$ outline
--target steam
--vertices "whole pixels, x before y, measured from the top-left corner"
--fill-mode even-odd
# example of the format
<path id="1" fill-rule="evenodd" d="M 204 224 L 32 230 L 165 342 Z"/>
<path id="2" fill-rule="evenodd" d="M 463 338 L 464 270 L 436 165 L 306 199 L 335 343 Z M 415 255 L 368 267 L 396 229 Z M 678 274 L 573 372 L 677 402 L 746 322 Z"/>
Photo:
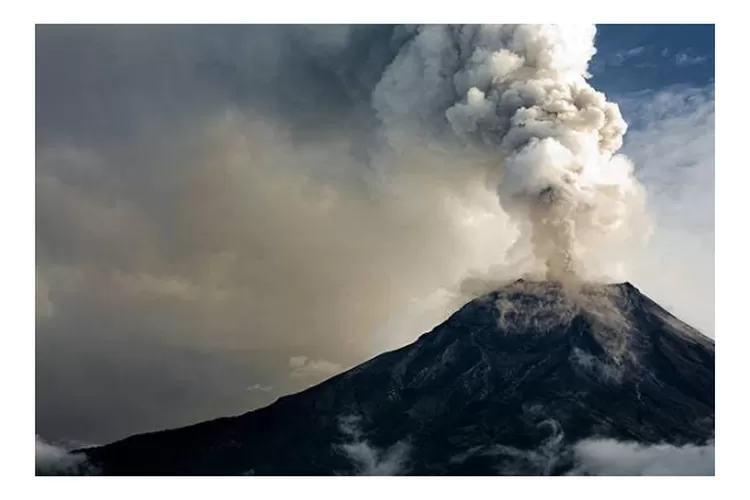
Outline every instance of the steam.
<path id="1" fill-rule="evenodd" d="M 38 436 L 36 436 L 35 447 L 35 456 L 36 462 L 35 466 L 36 474 L 45 476 L 56 475 L 92 475 L 96 473 L 95 468 L 89 464 L 84 456 L 80 454 L 72 454 L 65 449 L 47 442 Z"/>
<path id="2" fill-rule="evenodd" d="M 592 264 L 607 261 L 606 272 L 611 277 L 617 273 L 617 263 L 596 254 L 610 254 L 632 235 L 633 224 L 643 222 L 643 191 L 633 174 L 633 165 L 618 153 L 627 127 L 616 104 L 611 103 L 586 82 L 588 61 L 594 54 L 595 26 L 484 25 L 480 26 L 422 26 L 413 40 L 404 46 L 375 89 L 373 101 L 392 144 L 401 145 L 403 133 L 421 125 L 444 136 L 438 125 L 445 122 L 461 144 L 483 155 L 489 183 L 496 188 L 503 208 L 517 222 L 522 233 L 518 245 L 529 244 L 536 270 L 551 280 L 605 271 Z"/>
<path id="3" fill-rule="evenodd" d="M 406 468 L 410 447 L 408 443 L 401 441 L 385 450 L 380 450 L 374 447 L 363 437 L 360 425 L 360 418 L 356 416 L 349 416 L 340 419 L 339 427 L 342 432 L 350 441 L 342 445 L 337 445 L 336 448 L 345 454 L 355 465 L 358 475 L 369 476 L 381 475 L 386 476 L 400 475 L 406 472 Z"/>

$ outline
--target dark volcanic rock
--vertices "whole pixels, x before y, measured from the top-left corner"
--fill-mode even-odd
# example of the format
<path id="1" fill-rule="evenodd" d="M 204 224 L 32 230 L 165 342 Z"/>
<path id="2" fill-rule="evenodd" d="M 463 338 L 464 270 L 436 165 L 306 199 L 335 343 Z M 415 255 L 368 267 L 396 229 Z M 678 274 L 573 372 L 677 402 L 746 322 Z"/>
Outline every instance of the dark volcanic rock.
<path id="1" fill-rule="evenodd" d="M 235 417 L 219 419 L 183 428 L 134 436 L 102 447 L 80 450 L 105 475 L 316 475 L 401 472 L 420 475 L 497 474 L 560 474 L 572 469 L 570 445 L 584 438 L 601 437 L 645 443 L 702 444 L 714 436 L 714 342 L 669 314 L 629 284 L 585 286 L 566 290 L 556 283 L 519 281 L 466 304 L 448 320 L 406 347 L 384 354 L 298 394 L 283 397 L 270 406 Z"/>

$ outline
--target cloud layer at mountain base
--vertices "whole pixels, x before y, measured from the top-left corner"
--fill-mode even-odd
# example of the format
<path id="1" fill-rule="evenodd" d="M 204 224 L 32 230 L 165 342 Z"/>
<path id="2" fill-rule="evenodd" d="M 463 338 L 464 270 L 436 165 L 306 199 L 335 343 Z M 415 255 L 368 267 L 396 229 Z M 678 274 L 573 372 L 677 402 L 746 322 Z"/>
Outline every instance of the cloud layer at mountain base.
<path id="1" fill-rule="evenodd" d="M 715 472 L 715 447 L 713 443 L 703 446 L 692 445 L 678 446 L 666 444 L 656 445 L 646 445 L 601 439 L 579 441 L 574 448 L 575 459 L 579 463 L 577 472 L 594 475 L 611 476 L 713 476 Z"/>

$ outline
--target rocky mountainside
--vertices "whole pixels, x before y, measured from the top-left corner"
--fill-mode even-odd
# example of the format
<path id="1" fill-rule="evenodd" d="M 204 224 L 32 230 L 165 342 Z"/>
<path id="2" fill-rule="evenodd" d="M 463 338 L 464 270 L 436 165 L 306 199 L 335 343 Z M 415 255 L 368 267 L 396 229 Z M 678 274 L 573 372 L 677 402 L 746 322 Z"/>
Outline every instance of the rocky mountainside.
<path id="1" fill-rule="evenodd" d="M 183 428 L 133 436 L 105 446 L 79 450 L 99 472 L 108 475 L 314 475 L 353 474 L 477 475 L 506 474 L 564 474 L 576 469 L 572 445 L 587 438 L 606 438 L 643 443 L 704 444 L 714 437 L 714 342 L 672 316 L 630 284 L 587 285 L 572 289 L 553 282 L 518 281 L 468 303 L 447 320 L 406 347 L 388 352 L 298 394 L 283 397 L 267 407 L 234 417 L 222 418 Z"/>

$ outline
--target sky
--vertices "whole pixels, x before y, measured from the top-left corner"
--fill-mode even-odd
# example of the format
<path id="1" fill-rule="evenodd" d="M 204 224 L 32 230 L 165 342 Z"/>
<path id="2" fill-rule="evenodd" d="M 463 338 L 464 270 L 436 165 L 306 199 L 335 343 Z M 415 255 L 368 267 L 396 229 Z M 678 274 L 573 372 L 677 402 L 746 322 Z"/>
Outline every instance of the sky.
<path id="1" fill-rule="evenodd" d="M 663 305 L 710 336 L 714 334 L 714 25 L 598 25 L 597 53 L 591 64 L 592 84 L 606 93 L 610 99 L 618 103 L 630 127 L 623 150 L 634 162 L 638 178 L 647 186 L 650 211 L 657 225 L 649 248 L 655 258 L 649 259 L 634 281 Z"/>
<path id="2" fill-rule="evenodd" d="M 103 443 L 138 432 L 178 426 L 251 410 L 412 340 L 440 322 L 468 298 L 452 293 L 454 285 L 495 265 L 510 241 L 495 199 L 450 166 L 455 159 L 443 151 L 415 146 L 396 159 L 377 156 L 376 123 L 369 93 L 409 32 L 386 26 L 210 26 L 112 27 L 40 26 L 36 34 L 36 432 L 49 441 L 64 444 Z M 713 337 L 714 308 L 714 26 L 603 26 L 597 26 L 597 51 L 589 67 L 592 85 L 619 104 L 629 127 L 623 147 L 645 188 L 654 230 L 646 249 L 632 255 L 628 279 L 678 316 Z"/>

